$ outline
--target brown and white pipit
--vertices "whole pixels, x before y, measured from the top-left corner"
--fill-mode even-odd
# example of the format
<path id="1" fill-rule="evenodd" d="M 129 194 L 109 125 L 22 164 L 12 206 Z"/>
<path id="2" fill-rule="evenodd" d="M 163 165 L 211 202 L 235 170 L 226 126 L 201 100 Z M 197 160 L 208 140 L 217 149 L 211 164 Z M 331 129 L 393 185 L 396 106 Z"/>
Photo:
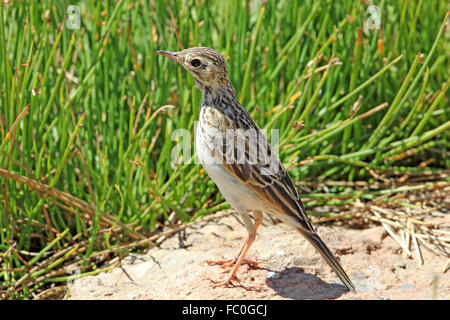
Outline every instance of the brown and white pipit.
<path id="1" fill-rule="evenodd" d="M 202 92 L 202 101 L 196 135 L 196 149 L 198 157 L 207 173 L 216 184 L 225 198 L 240 215 L 249 234 L 236 259 L 211 262 L 234 267 L 226 281 L 215 282 L 215 286 L 226 286 L 236 282 L 248 289 L 255 287 L 240 283 L 236 276 L 239 267 L 244 261 L 255 266 L 259 263 L 246 260 L 245 256 L 256 236 L 257 230 L 262 220 L 262 213 L 270 214 L 298 230 L 318 251 L 350 291 L 355 291 L 354 285 L 339 263 L 315 231 L 308 218 L 304 207 L 296 189 L 287 172 L 265 137 L 244 107 L 240 105 L 230 81 L 224 58 L 215 50 L 204 47 L 195 47 L 176 52 L 160 51 L 156 52 L 177 62 L 192 74 L 195 80 L 195 84 Z M 253 211 L 254 223 L 248 213 Z"/>

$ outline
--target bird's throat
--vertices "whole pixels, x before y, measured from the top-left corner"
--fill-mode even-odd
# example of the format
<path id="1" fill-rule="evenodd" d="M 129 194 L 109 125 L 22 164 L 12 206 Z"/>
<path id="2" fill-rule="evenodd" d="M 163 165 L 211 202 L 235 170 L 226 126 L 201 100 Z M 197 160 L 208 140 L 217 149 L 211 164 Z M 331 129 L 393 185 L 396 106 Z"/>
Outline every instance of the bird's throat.
<path id="1" fill-rule="evenodd" d="M 196 87 L 202 91 L 202 105 L 206 104 L 212 106 L 219 105 L 223 103 L 232 104 L 239 104 L 236 96 L 235 91 L 231 84 L 219 85 L 205 85 L 196 79 Z"/>

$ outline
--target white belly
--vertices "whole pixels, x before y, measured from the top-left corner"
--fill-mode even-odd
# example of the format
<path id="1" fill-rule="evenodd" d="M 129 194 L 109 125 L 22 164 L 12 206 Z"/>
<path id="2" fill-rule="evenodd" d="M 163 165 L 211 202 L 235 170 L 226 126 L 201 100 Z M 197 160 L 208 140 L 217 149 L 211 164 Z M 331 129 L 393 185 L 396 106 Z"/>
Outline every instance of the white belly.
<path id="1" fill-rule="evenodd" d="M 196 143 L 196 150 L 199 160 L 211 179 L 215 182 L 224 197 L 237 211 L 258 210 L 264 212 L 268 212 L 273 210 L 273 208 L 269 207 L 266 202 L 261 199 L 257 194 L 246 185 L 229 173 L 211 154 L 211 150 L 207 146 L 206 138 L 201 132 L 199 123 L 197 128 Z"/>

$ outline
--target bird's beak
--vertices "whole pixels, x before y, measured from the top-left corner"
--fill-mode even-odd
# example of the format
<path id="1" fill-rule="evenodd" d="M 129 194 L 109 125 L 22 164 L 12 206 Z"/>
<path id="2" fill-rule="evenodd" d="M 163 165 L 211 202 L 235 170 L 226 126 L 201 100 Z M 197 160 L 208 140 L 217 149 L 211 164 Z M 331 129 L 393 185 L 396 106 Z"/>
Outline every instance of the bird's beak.
<path id="1" fill-rule="evenodd" d="M 178 52 L 162 51 L 156 51 L 156 54 L 160 54 L 169 58 L 179 63 L 183 62 L 181 60 L 178 56 Z"/>

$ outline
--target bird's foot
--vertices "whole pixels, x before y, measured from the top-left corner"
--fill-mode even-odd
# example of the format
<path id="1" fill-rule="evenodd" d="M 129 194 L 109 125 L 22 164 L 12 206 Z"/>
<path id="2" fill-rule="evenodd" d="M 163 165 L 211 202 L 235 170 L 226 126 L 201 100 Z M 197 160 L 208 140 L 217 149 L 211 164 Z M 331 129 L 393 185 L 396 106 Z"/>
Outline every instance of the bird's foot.
<path id="1" fill-rule="evenodd" d="M 213 283 L 213 287 L 215 288 L 220 287 L 241 287 L 247 290 L 248 291 L 254 290 L 255 291 L 261 291 L 261 287 L 257 285 L 253 285 L 245 283 L 240 280 L 235 276 L 237 275 L 230 275 L 228 279 L 224 281 L 218 281 L 210 279 L 209 280 Z"/>
<path id="2" fill-rule="evenodd" d="M 237 263 L 238 258 L 236 257 L 232 259 L 218 260 L 209 260 L 205 261 L 210 265 L 220 265 L 222 269 L 223 268 L 232 267 Z M 246 264 L 253 268 L 258 268 L 260 264 L 264 264 L 268 262 L 264 261 L 255 261 L 247 259 L 244 259 L 241 263 Z"/>

